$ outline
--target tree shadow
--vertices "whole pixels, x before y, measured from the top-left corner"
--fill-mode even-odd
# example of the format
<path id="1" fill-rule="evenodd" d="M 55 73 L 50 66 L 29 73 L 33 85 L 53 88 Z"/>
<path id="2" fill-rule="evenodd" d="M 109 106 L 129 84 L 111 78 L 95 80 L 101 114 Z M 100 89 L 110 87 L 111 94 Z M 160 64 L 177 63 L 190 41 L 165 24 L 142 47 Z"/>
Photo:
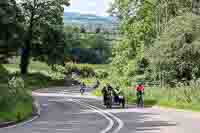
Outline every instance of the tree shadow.
<path id="1" fill-rule="evenodd" d="M 120 116 L 124 118 L 125 125 L 132 131 L 133 130 L 137 133 L 146 133 L 144 132 L 152 133 L 159 132 L 163 129 L 161 128 L 168 128 L 175 127 L 179 124 L 177 122 L 173 121 L 166 120 L 162 118 L 162 116 L 158 113 L 142 113 L 143 112 L 142 109 L 140 114 L 140 112 L 130 112 L 126 113 L 124 112 L 116 114 L 118 116 Z M 133 120 L 131 121 L 125 122 L 127 121 L 125 120 Z"/>

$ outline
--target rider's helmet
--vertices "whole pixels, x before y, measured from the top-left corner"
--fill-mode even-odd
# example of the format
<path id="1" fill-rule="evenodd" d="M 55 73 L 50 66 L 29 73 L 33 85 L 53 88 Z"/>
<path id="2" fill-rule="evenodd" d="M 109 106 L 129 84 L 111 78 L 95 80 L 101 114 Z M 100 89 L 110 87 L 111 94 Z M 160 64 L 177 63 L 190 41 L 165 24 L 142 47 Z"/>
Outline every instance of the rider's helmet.
<path id="1" fill-rule="evenodd" d="M 143 84 L 142 80 L 141 82 L 140 80 L 138 83 L 139 86 L 142 86 Z"/>

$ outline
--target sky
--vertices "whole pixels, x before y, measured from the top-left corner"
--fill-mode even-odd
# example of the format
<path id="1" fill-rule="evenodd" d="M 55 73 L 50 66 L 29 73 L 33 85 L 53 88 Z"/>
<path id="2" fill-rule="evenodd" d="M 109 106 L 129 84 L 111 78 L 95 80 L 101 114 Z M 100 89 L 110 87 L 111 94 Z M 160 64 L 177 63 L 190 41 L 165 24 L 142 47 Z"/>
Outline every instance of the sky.
<path id="1" fill-rule="evenodd" d="M 72 4 L 68 7 L 65 7 L 65 12 L 77 12 L 83 14 L 92 14 L 100 16 L 108 16 L 108 13 L 106 12 L 109 8 L 110 1 L 111 2 L 113 1 L 111 0 L 70 0 L 70 4 Z"/>

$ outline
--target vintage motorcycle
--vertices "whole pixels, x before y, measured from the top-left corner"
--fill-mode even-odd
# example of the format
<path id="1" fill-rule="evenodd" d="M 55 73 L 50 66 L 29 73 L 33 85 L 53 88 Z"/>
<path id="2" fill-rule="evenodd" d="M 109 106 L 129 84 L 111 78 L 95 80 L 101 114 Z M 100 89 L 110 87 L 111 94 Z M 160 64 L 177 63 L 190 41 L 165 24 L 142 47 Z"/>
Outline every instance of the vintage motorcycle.
<path id="1" fill-rule="evenodd" d="M 104 104 L 106 107 L 107 108 L 112 108 L 114 104 L 115 105 L 118 106 L 122 106 L 122 108 L 125 108 L 125 97 L 123 95 L 114 93 L 112 90 L 107 90 L 106 94 L 105 92 L 104 95 Z"/>

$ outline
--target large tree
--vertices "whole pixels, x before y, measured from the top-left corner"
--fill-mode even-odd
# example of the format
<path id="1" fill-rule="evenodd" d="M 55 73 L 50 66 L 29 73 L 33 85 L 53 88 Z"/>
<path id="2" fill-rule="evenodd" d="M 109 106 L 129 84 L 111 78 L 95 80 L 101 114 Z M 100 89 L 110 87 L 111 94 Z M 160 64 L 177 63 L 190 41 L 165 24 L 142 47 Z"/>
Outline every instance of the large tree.
<path id="1" fill-rule="evenodd" d="M 64 5 L 68 6 L 69 4 L 69 0 L 21 0 L 20 3 L 21 7 L 23 11 L 23 14 L 25 18 L 25 26 L 26 30 L 25 33 L 24 45 L 22 49 L 21 62 L 21 66 L 20 64 L 21 70 L 21 74 L 26 74 L 27 72 L 30 56 L 31 58 L 31 53 L 35 45 L 43 45 L 45 36 L 48 36 L 49 40 L 48 43 L 52 43 L 52 37 L 45 33 L 54 32 L 58 32 L 58 29 L 63 29 L 61 28 L 55 28 L 58 27 L 62 27 L 63 25 L 63 19 Z M 58 41 L 54 41 L 54 45 L 58 45 L 57 44 Z M 47 44 L 46 39 L 45 40 L 45 44 Z M 44 45 L 47 46 L 49 45 Z"/>
<path id="2" fill-rule="evenodd" d="M 192 12 L 192 0 L 185 0 L 184 2 L 181 0 L 115 0 L 111 7 L 110 12 L 112 15 L 116 16 L 120 19 L 121 25 L 121 29 L 120 27 L 121 32 L 124 36 L 121 42 L 115 45 L 113 52 L 114 56 L 112 60 L 113 67 L 115 72 L 119 73 L 125 77 L 132 76 L 138 72 L 141 72 L 138 74 L 143 74 L 146 70 L 148 62 L 146 55 L 150 48 L 154 45 L 156 40 L 160 37 L 165 30 L 168 29 L 169 23 L 171 20 L 178 16 L 184 15 L 187 12 Z M 143 61 L 147 61 L 147 63 L 143 63 Z M 137 68 L 143 68 L 140 70 Z"/>
<path id="3" fill-rule="evenodd" d="M 6 59 L 16 53 L 17 48 L 19 47 L 22 42 L 23 33 L 23 29 L 22 25 L 23 17 L 22 17 L 20 9 L 18 8 L 16 3 L 15 0 L 1 0 L 0 3 L 0 42 L 0 59 L 1 61 Z"/>

